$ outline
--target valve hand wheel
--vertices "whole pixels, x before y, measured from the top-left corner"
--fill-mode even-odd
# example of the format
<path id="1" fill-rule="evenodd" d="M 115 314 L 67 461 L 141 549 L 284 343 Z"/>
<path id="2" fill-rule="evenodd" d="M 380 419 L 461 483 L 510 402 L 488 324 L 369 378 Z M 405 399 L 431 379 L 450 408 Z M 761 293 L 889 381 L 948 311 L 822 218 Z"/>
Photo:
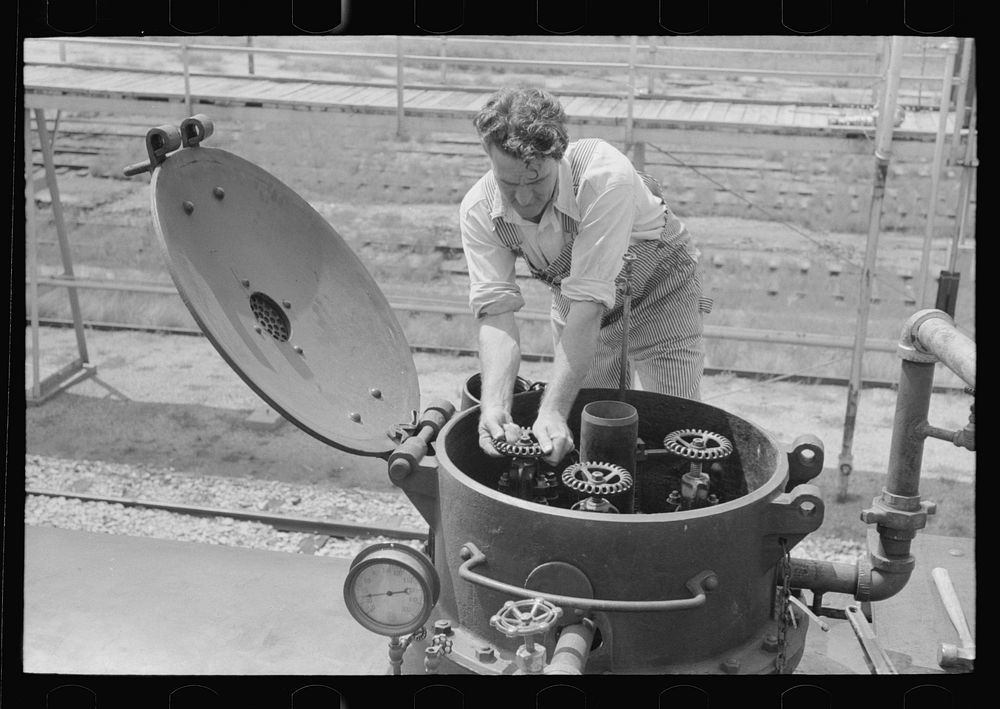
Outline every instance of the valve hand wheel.
<path id="1" fill-rule="evenodd" d="M 632 486 L 633 479 L 630 473 L 620 466 L 614 464 L 599 462 L 580 462 L 568 466 L 562 474 L 561 478 L 565 486 L 574 491 L 590 495 L 605 496 L 616 494 L 629 490 Z"/>
<path id="2" fill-rule="evenodd" d="M 518 441 L 511 443 L 504 438 L 493 439 L 492 443 L 495 449 L 502 455 L 518 457 L 539 458 L 544 454 L 532 431 L 526 428 L 522 428 Z"/>
<path id="3" fill-rule="evenodd" d="M 516 601 L 507 601 L 499 613 L 493 616 L 490 621 L 491 625 L 508 637 L 523 637 L 543 633 L 553 626 L 562 615 L 563 609 L 542 598 L 532 598 Z"/>
<path id="4" fill-rule="evenodd" d="M 679 456 L 693 460 L 700 461 L 721 459 L 729 455 L 732 451 L 732 444 L 727 438 L 719 434 L 707 431 L 695 429 L 685 429 L 670 433 L 664 439 L 664 445 L 665 449 Z"/>

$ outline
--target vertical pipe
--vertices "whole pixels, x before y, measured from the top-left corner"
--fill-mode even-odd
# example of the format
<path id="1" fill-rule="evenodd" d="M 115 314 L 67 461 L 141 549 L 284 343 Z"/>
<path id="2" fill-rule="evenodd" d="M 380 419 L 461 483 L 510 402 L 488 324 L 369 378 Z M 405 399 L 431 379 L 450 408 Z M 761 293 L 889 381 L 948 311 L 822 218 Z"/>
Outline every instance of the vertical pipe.
<path id="1" fill-rule="evenodd" d="M 633 485 L 616 505 L 621 513 L 632 513 L 633 509 L 636 485 L 636 452 L 638 429 L 638 415 L 635 407 L 623 401 L 593 401 L 584 407 L 581 413 L 580 438 L 579 452 L 581 462 L 598 463 L 606 463 L 620 466 L 629 472 L 633 479 Z"/>
<path id="2" fill-rule="evenodd" d="M 32 359 L 32 398 L 37 399 L 41 397 L 40 376 L 38 280 L 37 235 L 35 208 L 33 157 L 31 135 L 31 113 L 27 106 L 24 110 L 24 129 L 25 189 L 25 209 L 31 327 Z"/>
<path id="3" fill-rule="evenodd" d="M 254 54 L 251 50 L 247 52 L 248 66 L 248 75 L 255 75 Z M 253 47 L 253 36 L 246 36 L 246 47 Z"/>
<path id="4" fill-rule="evenodd" d="M 65 276 L 72 278 L 74 274 L 71 255 L 54 165 L 52 142 L 49 137 L 43 109 L 35 108 L 35 117 L 45 168 L 47 182 L 50 193 L 54 218 Z M 67 286 L 80 357 L 83 362 L 87 362 L 88 358 L 81 311 L 76 286 Z"/>
<path id="5" fill-rule="evenodd" d="M 846 501 L 848 479 L 853 467 L 852 447 L 857 413 L 863 359 L 870 307 L 871 283 L 875 270 L 882 205 L 891 150 L 893 126 L 903 53 L 903 37 L 894 36 L 891 43 L 886 90 L 880 109 L 876 135 L 875 162 L 875 174 L 869 216 L 869 227 L 864 266 L 861 273 L 858 311 L 845 417 L 843 444 L 839 462 L 841 474 L 838 497 L 839 501 Z"/>
<path id="6" fill-rule="evenodd" d="M 890 454 L 885 489 L 893 495 L 912 497 L 919 494 L 919 475 L 921 468 L 925 437 L 919 433 L 919 426 L 926 423 L 932 390 L 935 362 L 916 362 L 903 360 L 902 364 L 890 449 Z"/>
<path id="7" fill-rule="evenodd" d="M 183 71 L 186 116 L 193 116 L 190 86 L 190 78 L 189 51 L 187 39 L 182 39 L 181 44 L 182 63 Z"/>
<path id="8" fill-rule="evenodd" d="M 930 253 L 934 232 L 934 228 L 939 192 L 940 175 L 942 170 L 947 122 L 950 104 L 952 81 L 957 47 L 955 42 L 951 41 L 945 44 L 947 53 L 940 100 L 938 128 L 932 162 L 931 189 L 925 232 L 918 275 L 920 279 L 918 286 L 918 302 L 922 307 L 926 307 Z"/>
<path id="9" fill-rule="evenodd" d="M 953 128 L 952 153 L 951 159 L 955 159 L 961 140 L 961 133 L 965 119 L 965 109 L 966 93 L 968 88 L 972 54 L 973 50 L 973 41 L 970 37 L 963 41 L 958 88 L 956 99 L 955 122 Z"/>
<path id="10" fill-rule="evenodd" d="M 404 61 L 401 36 L 396 36 L 396 79 L 397 101 L 397 137 L 402 137 L 403 133 L 404 119 Z"/>
<path id="11" fill-rule="evenodd" d="M 440 39 L 440 49 L 439 54 L 442 59 L 447 59 L 447 50 L 446 46 L 447 38 L 443 36 Z M 441 83 L 445 85 L 447 84 L 447 62 L 442 60 L 440 69 L 441 73 Z"/>
<path id="12" fill-rule="evenodd" d="M 649 47 L 649 65 L 655 65 L 657 56 L 657 49 L 654 38 L 650 36 Z M 648 94 L 650 97 L 654 94 L 655 86 L 655 69 L 648 69 Z"/>
<path id="13" fill-rule="evenodd" d="M 961 181 L 958 208 L 958 221 L 957 228 L 952 241 L 949 260 L 949 270 L 954 271 L 958 256 L 958 246 L 965 241 L 966 226 L 970 200 L 972 192 L 972 184 L 976 177 L 977 159 L 976 155 L 977 145 L 976 123 L 977 113 L 977 95 L 973 93 L 969 124 L 966 142 L 966 150 Z"/>
<path id="14" fill-rule="evenodd" d="M 637 51 L 637 36 L 633 35 L 630 39 L 628 69 L 628 89 L 627 106 L 626 129 L 626 146 L 631 149 L 634 141 L 633 134 L 633 124 L 635 93 L 635 79 Z"/>

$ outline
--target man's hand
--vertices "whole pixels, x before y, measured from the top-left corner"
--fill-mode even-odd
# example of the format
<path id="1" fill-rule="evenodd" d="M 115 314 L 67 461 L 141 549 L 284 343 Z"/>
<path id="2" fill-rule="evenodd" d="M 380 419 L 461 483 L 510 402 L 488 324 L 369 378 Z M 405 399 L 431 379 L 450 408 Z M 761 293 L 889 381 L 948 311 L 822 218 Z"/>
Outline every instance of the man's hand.
<path id="1" fill-rule="evenodd" d="M 535 437 L 544 454 L 542 459 L 552 465 L 558 464 L 575 446 L 573 438 L 565 418 L 557 412 L 541 410 L 532 427 Z"/>
<path id="2" fill-rule="evenodd" d="M 502 438 L 511 443 L 519 441 L 521 428 L 513 423 L 509 411 L 501 407 L 491 407 L 481 411 L 478 429 L 479 437 L 479 446 L 486 454 L 492 457 L 503 457 L 492 444 L 493 440 Z"/>

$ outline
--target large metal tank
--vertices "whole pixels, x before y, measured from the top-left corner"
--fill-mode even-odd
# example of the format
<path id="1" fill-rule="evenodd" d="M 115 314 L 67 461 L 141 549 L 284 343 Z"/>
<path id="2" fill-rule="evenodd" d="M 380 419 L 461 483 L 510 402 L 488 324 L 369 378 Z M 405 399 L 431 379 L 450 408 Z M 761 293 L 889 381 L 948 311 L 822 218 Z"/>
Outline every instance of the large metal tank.
<path id="1" fill-rule="evenodd" d="M 652 456 L 636 465 L 636 500 L 641 513 L 601 514 L 542 505 L 497 491 L 497 481 L 508 462 L 484 455 L 477 444 L 477 406 L 458 414 L 440 433 L 436 447 L 440 518 L 435 535 L 435 563 L 443 581 L 439 612 L 475 637 L 464 639 L 469 646 L 496 643 L 503 654 L 514 653 L 520 640 L 503 638 L 491 625 L 491 618 L 513 597 L 533 598 L 541 592 L 580 600 L 560 600 L 561 606 L 581 612 L 566 612 L 555 626 L 572 624 L 589 614 L 597 628 L 586 672 L 774 672 L 775 641 L 782 624 L 775 619 L 776 573 L 785 552 L 822 522 L 823 506 L 813 485 L 800 485 L 789 492 L 789 457 L 816 450 L 812 441 L 793 451 L 784 450 L 766 431 L 719 408 L 689 400 L 630 390 L 625 401 L 638 411 L 638 437 L 655 443 L 674 430 L 696 428 L 715 432 L 733 442 L 733 453 L 720 461 L 712 482 L 724 499 L 708 508 L 669 512 L 664 507 L 668 489 L 676 489 L 690 462 L 673 455 Z M 576 440 L 584 405 L 617 397 L 614 390 L 588 389 L 581 392 L 570 416 Z M 542 394 L 532 392 L 516 396 L 513 414 L 516 423 L 530 424 Z M 453 661 L 479 672 L 508 670 L 501 658 L 478 662 L 473 653 L 452 653 Z M 802 652 L 804 633 L 786 629 L 787 672 Z"/>
<path id="2" fill-rule="evenodd" d="M 595 673 L 766 673 L 791 671 L 802 654 L 807 622 L 789 602 L 790 549 L 823 521 L 823 503 L 808 480 L 822 468 L 822 444 L 808 436 L 785 448 L 761 427 L 710 405 L 652 393 L 590 389 L 582 391 L 569 418 L 584 449 L 583 407 L 610 399 L 635 410 L 638 425 L 631 436 L 611 440 L 626 452 L 634 487 L 628 508 L 614 515 L 522 499 L 498 488 L 509 460 L 484 455 L 476 442 L 477 405 L 455 414 L 450 402 L 418 412 L 419 390 L 408 346 L 383 294 L 335 230 L 292 190 L 258 167 L 227 152 L 200 146 L 213 130 L 207 117 L 195 116 L 176 129 L 164 125 L 146 135 L 150 163 L 129 169 L 152 171 L 154 221 L 179 292 L 213 345 L 242 378 L 286 418 L 325 443 L 362 455 L 386 458 L 389 475 L 427 520 L 431 532 L 426 551 L 434 565 L 391 559 L 424 579 L 424 612 L 412 626 L 433 622 L 434 635 L 389 630 L 393 663 L 435 657 L 435 670 L 501 674 L 543 670 Z M 681 430 L 699 430 L 728 443 L 727 454 L 709 466 L 714 499 L 706 506 L 678 509 L 669 505 L 670 492 L 684 486 L 693 461 L 668 449 L 664 437 Z M 529 390 L 514 396 L 515 422 L 529 425 L 543 393 Z M 544 618 L 511 623 L 521 603 L 549 609 Z M 376 569 L 390 551 L 357 559 L 359 569 Z"/>

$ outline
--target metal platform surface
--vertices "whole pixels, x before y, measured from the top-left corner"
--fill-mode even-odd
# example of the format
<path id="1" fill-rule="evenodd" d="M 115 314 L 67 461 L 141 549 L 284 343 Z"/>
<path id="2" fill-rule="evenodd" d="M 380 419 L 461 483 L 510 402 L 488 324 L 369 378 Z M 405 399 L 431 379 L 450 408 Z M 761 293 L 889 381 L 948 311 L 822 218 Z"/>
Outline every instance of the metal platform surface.
<path id="1" fill-rule="evenodd" d="M 388 640 L 366 631 L 349 617 L 343 605 L 342 587 L 351 560 L 174 541 L 26 526 L 24 576 L 24 669 L 25 673 L 171 675 L 307 675 L 382 674 L 388 670 Z"/>
<path id="2" fill-rule="evenodd" d="M 29 526 L 25 527 L 24 620 L 24 671 L 28 673 L 110 675 L 383 675 L 388 672 L 387 640 L 363 630 L 348 614 L 342 602 L 342 587 L 350 560 Z M 936 565 L 948 569 L 974 634 L 975 630 L 975 540 L 919 534 L 912 547 L 918 563 L 908 585 L 895 597 L 872 605 L 876 634 L 900 674 L 945 674 L 936 664 L 936 650 L 940 642 L 957 642 L 957 633 L 948 620 L 930 574 Z M 831 631 L 823 634 L 815 625 L 809 629 L 805 654 L 795 673 L 806 675 L 869 674 L 860 648 L 848 621 L 829 619 Z"/>

